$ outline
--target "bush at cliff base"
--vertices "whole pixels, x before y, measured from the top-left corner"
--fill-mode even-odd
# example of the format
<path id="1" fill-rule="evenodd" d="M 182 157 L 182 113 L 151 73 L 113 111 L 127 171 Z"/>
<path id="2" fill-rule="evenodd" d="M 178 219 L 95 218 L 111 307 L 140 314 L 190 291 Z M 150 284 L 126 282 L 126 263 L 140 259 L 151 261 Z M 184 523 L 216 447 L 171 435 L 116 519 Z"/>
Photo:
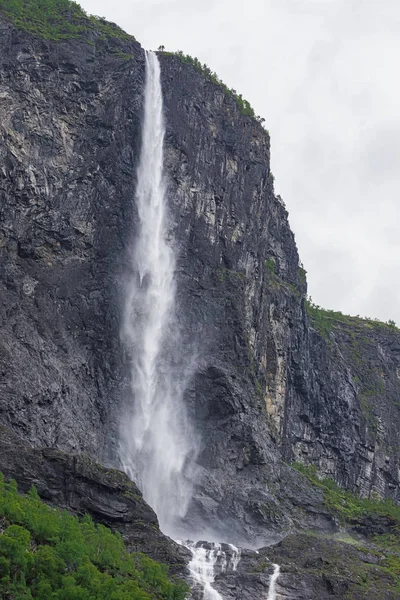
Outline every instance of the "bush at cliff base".
<path id="1" fill-rule="evenodd" d="M 52 508 L 42 502 L 33 487 L 26 496 L 18 493 L 16 482 L 12 480 L 6 483 L 0 473 L 0 597 L 5 600 L 37 599 L 42 600 L 146 600 L 154 599 L 184 600 L 188 592 L 186 583 L 169 581 L 167 567 L 157 563 L 140 553 L 128 554 L 121 536 L 103 525 L 95 525 L 89 516 L 78 519 L 67 512 Z"/>

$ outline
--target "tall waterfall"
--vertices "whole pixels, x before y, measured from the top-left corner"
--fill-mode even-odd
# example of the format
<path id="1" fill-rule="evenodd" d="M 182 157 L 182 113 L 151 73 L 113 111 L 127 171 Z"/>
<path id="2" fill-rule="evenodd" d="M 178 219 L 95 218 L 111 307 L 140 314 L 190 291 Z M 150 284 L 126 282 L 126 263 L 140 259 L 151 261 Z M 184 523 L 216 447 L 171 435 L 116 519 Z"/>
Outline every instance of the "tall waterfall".
<path id="1" fill-rule="evenodd" d="M 122 329 L 121 333 L 130 362 L 130 383 L 129 404 L 121 429 L 120 460 L 125 471 L 140 487 L 145 499 L 157 514 L 162 531 L 174 537 L 180 533 L 179 522 L 186 512 L 192 491 L 192 468 L 196 454 L 196 437 L 188 422 L 183 396 L 188 382 L 190 365 L 181 344 L 175 311 L 175 255 L 168 231 L 166 188 L 163 173 L 163 146 L 165 131 L 159 61 L 154 53 L 146 52 L 146 77 L 141 151 L 135 200 L 138 214 L 138 231 L 130 252 L 131 269 L 127 281 Z M 226 552 L 218 543 L 182 542 L 192 552 L 192 559 L 188 566 L 194 586 L 203 600 L 224 600 L 213 587 L 215 576 L 226 571 L 236 571 L 240 558 L 240 550 L 231 544 L 225 545 Z M 275 600 L 275 582 L 279 572 L 279 566 L 271 578 L 269 599 Z"/>
<path id="2" fill-rule="evenodd" d="M 168 235 L 167 203 L 166 188 L 163 173 L 163 144 L 165 132 L 159 62 L 155 53 L 146 52 L 146 75 L 141 153 L 137 176 L 136 204 L 138 213 L 139 229 L 131 249 L 131 273 L 128 278 L 122 333 L 131 364 L 129 415 L 124 415 L 121 438 L 120 459 L 124 470 L 140 486 L 145 499 L 156 512 L 163 532 L 174 535 L 175 522 L 185 514 L 192 489 L 185 469 L 189 456 L 195 454 L 195 438 L 189 427 L 183 400 L 187 379 L 180 349 L 178 328 L 174 312 L 175 296 L 175 259 L 173 247 Z"/>

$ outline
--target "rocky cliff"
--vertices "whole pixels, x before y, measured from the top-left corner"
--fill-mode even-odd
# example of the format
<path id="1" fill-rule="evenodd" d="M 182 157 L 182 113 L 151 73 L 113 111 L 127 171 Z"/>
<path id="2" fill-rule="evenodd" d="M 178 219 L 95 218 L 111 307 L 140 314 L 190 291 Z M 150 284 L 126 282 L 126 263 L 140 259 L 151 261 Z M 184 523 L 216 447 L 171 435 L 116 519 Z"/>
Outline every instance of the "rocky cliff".
<path id="1" fill-rule="evenodd" d="M 364 497 L 374 496 L 400 499 L 399 479 L 400 415 L 400 382 L 399 375 L 400 341 L 399 330 L 390 325 L 367 319 L 351 318 L 332 311 L 326 311 L 308 305 L 310 323 L 300 347 L 295 347 L 292 362 L 291 376 L 293 383 L 287 399 L 288 407 L 283 440 L 285 457 L 316 465 L 322 476 L 329 476 L 341 485 Z"/>
<path id="2" fill-rule="evenodd" d="M 167 162 L 175 234 L 180 250 L 179 276 L 180 314 L 189 338 L 199 340 L 201 361 L 189 399 L 204 445 L 199 461 L 205 472 L 203 487 L 196 499 L 202 509 L 222 520 L 240 500 L 247 515 L 261 512 L 280 513 L 270 496 L 286 495 L 280 482 L 285 467 L 275 460 L 277 455 L 289 463 L 294 460 L 315 465 L 322 476 L 328 477 L 364 496 L 399 497 L 399 458 L 400 389 L 398 373 L 400 332 L 394 327 L 373 321 L 352 318 L 313 307 L 306 300 L 306 282 L 282 200 L 274 194 L 269 158 L 269 137 L 260 124 L 240 113 L 240 106 L 219 87 L 176 56 L 161 55 L 167 122 Z"/>
<path id="3" fill-rule="evenodd" d="M 235 98 L 180 56 L 160 53 L 167 130 L 165 156 L 170 206 L 171 236 L 177 248 L 178 311 L 184 343 L 197 353 L 196 371 L 186 396 L 187 405 L 201 439 L 198 483 L 188 517 L 188 526 L 200 534 L 212 530 L 228 541 L 255 546 L 275 541 L 294 528 L 312 528 L 327 532 L 336 531 L 338 523 L 323 503 L 323 492 L 287 464 L 293 461 L 316 465 L 318 472 L 363 495 L 399 498 L 400 364 L 400 333 L 394 327 L 311 308 L 306 301 L 306 281 L 282 200 L 275 195 L 270 167 L 269 136 L 260 123 L 243 113 Z M 87 453 L 101 462 L 117 465 L 118 429 L 126 396 L 126 364 L 120 341 L 121 297 L 130 241 L 134 235 L 137 219 L 133 202 L 140 143 L 144 74 L 144 53 L 135 39 L 92 25 L 74 40 L 48 40 L 15 27 L 6 16 L 0 16 L 0 322 L 0 422 L 33 446 Z"/>
<path id="4" fill-rule="evenodd" d="M 118 280 L 125 255 L 124 248 L 132 213 L 136 163 L 140 141 L 140 113 L 144 72 L 142 51 L 138 44 L 114 38 L 103 38 L 98 30 L 91 33 L 92 38 L 55 43 L 16 30 L 5 17 L 0 19 L 0 102 L 1 222 L 0 226 L 1 266 L 1 419 L 34 444 L 87 452 L 104 460 L 109 429 L 120 404 L 120 390 L 123 385 L 119 340 L 119 295 Z M 129 50 L 132 59 L 121 58 L 122 50 Z"/>

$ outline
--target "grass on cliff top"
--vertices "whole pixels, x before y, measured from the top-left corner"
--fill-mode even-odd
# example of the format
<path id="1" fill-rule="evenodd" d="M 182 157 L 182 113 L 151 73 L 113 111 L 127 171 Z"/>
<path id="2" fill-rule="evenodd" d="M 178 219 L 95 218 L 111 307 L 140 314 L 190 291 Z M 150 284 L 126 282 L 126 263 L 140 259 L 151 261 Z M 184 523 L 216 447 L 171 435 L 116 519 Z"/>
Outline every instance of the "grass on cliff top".
<path id="1" fill-rule="evenodd" d="M 173 582 L 168 579 L 167 566 L 157 563 L 140 553 L 129 554 L 120 535 L 101 525 L 95 525 L 89 516 L 79 519 L 64 511 L 51 508 L 42 502 L 33 487 L 27 495 L 19 495 L 15 481 L 5 482 L 0 473 L 0 598 L 7 600 L 183 600 L 187 597 L 189 589 L 184 582 Z"/>
<path id="2" fill-rule="evenodd" d="M 363 318 L 356 316 L 344 315 L 342 312 L 325 309 L 313 303 L 310 297 L 306 302 L 306 307 L 307 313 L 315 329 L 324 337 L 328 337 L 333 330 L 335 326 L 342 325 L 351 327 L 375 329 L 384 329 L 388 331 L 395 331 L 399 332 L 400 330 L 396 325 L 394 321 L 390 320 L 386 323 L 378 320 L 379 319 Z"/>
<path id="3" fill-rule="evenodd" d="M 219 77 L 216 73 L 211 70 L 206 64 L 202 64 L 198 58 L 186 55 L 181 51 L 171 52 L 165 51 L 164 47 L 160 46 L 158 50 L 165 54 L 178 57 L 182 63 L 191 65 L 208 79 L 223 89 L 226 96 L 231 97 L 236 101 L 241 114 L 249 116 L 261 124 L 265 122 L 265 119 L 256 115 L 254 110 L 248 101 L 242 97 L 242 95 L 237 93 L 237 91 L 228 87 Z"/>
<path id="4" fill-rule="evenodd" d="M 57 41 L 65 39 L 78 38 L 91 30 L 97 30 L 103 38 L 111 37 L 129 40 L 135 39 L 114 24 L 108 22 L 104 19 L 96 16 L 89 16 L 74 0 L 0 0 L 0 12 L 6 14 L 17 28 L 46 39 Z"/>

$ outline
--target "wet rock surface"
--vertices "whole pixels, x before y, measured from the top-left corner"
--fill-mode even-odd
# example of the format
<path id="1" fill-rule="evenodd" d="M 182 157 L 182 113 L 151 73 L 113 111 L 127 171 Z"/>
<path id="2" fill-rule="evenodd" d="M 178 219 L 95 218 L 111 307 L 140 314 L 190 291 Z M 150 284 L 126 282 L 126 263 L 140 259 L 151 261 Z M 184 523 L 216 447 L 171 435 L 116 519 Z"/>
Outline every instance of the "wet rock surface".
<path id="1" fill-rule="evenodd" d="M 383 555 L 374 549 L 359 543 L 355 545 L 344 543 L 327 538 L 320 538 L 309 535 L 291 535 L 276 546 L 265 551 L 270 559 L 280 564 L 281 573 L 276 586 L 277 598 L 299 600 L 358 599 L 372 600 L 379 598 L 390 600 L 400 598 L 400 591 L 398 587 L 398 578 L 387 571 Z"/>
<path id="2" fill-rule="evenodd" d="M 217 561 L 215 570 L 216 574 L 213 588 L 219 592 L 225 600 L 267 600 L 276 563 L 279 564 L 279 574 L 275 582 L 276 600 L 327 600 L 331 599 L 346 600 L 373 600 L 377 598 L 384 600 L 396 600 L 400 598 L 400 590 L 398 584 L 398 577 L 387 569 L 387 556 L 366 538 L 358 538 L 347 536 L 347 543 L 333 537 L 305 534 L 292 534 L 276 545 L 261 549 L 257 552 L 242 549 L 240 561 L 235 569 L 229 568 L 230 548 L 226 545 L 221 546 L 224 556 L 224 568 L 218 568 L 222 558 Z M 197 596 L 195 591 L 194 600 L 201 600 L 201 593 Z"/>
<path id="3" fill-rule="evenodd" d="M 224 599 L 231 600 L 251 600 L 258 597 L 261 600 L 267 599 L 271 581 L 274 570 L 274 566 L 267 558 L 261 557 L 259 553 L 253 552 L 245 549 L 241 551 L 241 558 L 236 570 L 229 569 L 224 573 L 217 576 L 215 582 L 214 586 L 221 594 Z"/>

